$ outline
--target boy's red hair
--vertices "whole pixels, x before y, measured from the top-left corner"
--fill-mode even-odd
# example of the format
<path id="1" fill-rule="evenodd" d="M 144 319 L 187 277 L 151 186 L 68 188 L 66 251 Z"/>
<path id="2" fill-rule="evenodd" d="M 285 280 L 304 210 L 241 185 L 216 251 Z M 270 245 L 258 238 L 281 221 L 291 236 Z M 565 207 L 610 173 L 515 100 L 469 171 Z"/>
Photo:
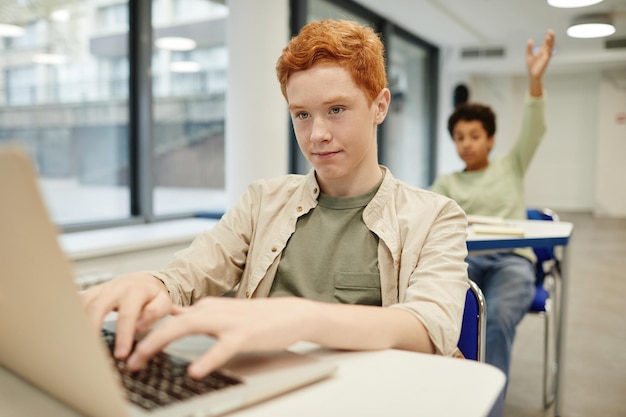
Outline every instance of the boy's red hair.
<path id="1" fill-rule="evenodd" d="M 327 19 L 309 23 L 303 27 L 297 36 L 293 37 L 284 49 L 276 65 L 277 76 L 284 96 L 287 100 L 286 85 L 291 75 L 296 72 L 306 70 L 318 64 L 331 65 L 337 65 L 347 70 L 350 74 L 355 84 L 363 90 L 370 105 L 387 83 L 384 53 L 384 47 L 379 37 L 371 28 L 352 21 Z"/>

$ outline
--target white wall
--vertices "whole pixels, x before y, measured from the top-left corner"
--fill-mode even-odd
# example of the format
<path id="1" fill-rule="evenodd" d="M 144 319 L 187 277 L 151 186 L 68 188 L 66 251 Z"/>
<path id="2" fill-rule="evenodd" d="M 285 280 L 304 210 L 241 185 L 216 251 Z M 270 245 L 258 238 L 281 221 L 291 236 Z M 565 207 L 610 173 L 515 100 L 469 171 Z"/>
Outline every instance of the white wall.
<path id="1" fill-rule="evenodd" d="M 595 213 L 602 216 L 619 217 L 626 217 L 626 79 L 617 78 L 605 73 L 601 80 L 599 95 L 599 101 L 597 109 L 598 127 L 597 166 L 595 188 Z"/>
<path id="2" fill-rule="evenodd" d="M 626 217 L 626 186 L 622 183 L 626 175 L 626 165 L 623 161 L 626 156 L 626 122 L 618 123 L 619 115 L 626 112 L 626 89 L 601 70 L 576 73 L 571 71 L 547 74 L 545 78 L 547 133 L 529 169 L 526 179 L 526 196 L 528 205 L 553 208 L 558 211 L 576 211 L 591 212 L 599 216 Z M 444 66 L 442 77 L 438 149 L 438 174 L 463 168 L 446 129 L 447 118 L 452 110 L 452 92 L 457 83 L 464 82 L 470 87 L 470 101 L 479 101 L 492 106 L 497 116 L 496 143 L 492 158 L 506 151 L 517 136 L 521 118 L 521 106 L 527 89 L 526 74 L 457 74 Z"/>
<path id="3" fill-rule="evenodd" d="M 284 175 L 288 170 L 288 143 L 289 139 L 287 106 L 281 93 L 275 70 L 276 61 L 289 39 L 289 8 L 287 0 L 265 0 L 261 1 L 239 0 L 228 0 L 229 14 L 227 30 L 227 42 L 229 54 L 229 88 L 226 107 L 227 117 L 225 158 L 226 156 L 226 178 L 227 204 L 232 204 L 241 194 L 250 182 L 262 178 Z"/>
<path id="4" fill-rule="evenodd" d="M 594 212 L 594 191 L 597 166 L 596 157 L 598 138 L 597 129 L 598 123 L 597 114 L 599 79 L 599 73 L 589 74 L 568 74 L 547 76 L 544 83 L 547 93 L 546 112 L 547 130 L 544 141 L 538 151 L 526 178 L 527 182 L 526 192 L 528 205 L 553 207 L 560 210 L 587 211 Z"/>

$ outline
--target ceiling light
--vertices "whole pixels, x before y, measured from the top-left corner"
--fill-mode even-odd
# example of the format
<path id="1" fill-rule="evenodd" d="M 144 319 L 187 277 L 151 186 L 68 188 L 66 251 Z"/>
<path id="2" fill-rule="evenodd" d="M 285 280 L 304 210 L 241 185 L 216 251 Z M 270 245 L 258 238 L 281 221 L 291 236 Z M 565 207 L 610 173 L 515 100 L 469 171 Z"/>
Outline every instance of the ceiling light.
<path id="1" fill-rule="evenodd" d="M 0 24 L 0 37 L 18 37 L 23 35 L 24 31 L 25 30 L 21 27 L 16 25 L 8 24 Z"/>
<path id="2" fill-rule="evenodd" d="M 567 31 L 568 36 L 575 38 L 592 38 L 605 37 L 611 35 L 616 31 L 615 27 L 612 23 L 611 17 L 607 14 L 587 14 L 574 19 Z"/>
<path id="3" fill-rule="evenodd" d="M 33 56 L 32 60 L 36 63 L 41 64 L 48 64 L 52 65 L 65 63 L 67 58 L 65 55 L 59 54 L 45 53 L 41 53 Z"/>
<path id="4" fill-rule="evenodd" d="M 599 3 L 603 0 L 546 0 L 550 6 L 561 8 L 573 8 L 584 7 Z"/>
<path id="5" fill-rule="evenodd" d="M 188 73 L 196 72 L 200 71 L 200 64 L 196 62 L 192 61 L 177 61 L 170 63 L 169 67 L 171 72 Z"/>
<path id="6" fill-rule="evenodd" d="M 192 39 L 181 37 L 163 37 L 155 40 L 155 45 L 160 49 L 176 51 L 186 51 L 194 49 L 196 46 L 196 42 Z"/>
<path id="7" fill-rule="evenodd" d="M 53 21 L 60 22 L 66 22 L 70 20 L 71 16 L 70 11 L 66 9 L 60 9 L 53 11 L 50 16 Z"/>

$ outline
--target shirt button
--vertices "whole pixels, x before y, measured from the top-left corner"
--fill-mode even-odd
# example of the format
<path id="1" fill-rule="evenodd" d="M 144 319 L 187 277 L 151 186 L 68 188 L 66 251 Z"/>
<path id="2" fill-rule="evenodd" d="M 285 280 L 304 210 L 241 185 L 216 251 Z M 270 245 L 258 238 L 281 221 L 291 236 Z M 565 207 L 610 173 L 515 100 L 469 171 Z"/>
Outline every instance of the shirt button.
<path id="1" fill-rule="evenodd" d="M 250 298 L 250 293 L 247 291 L 245 294 L 246 298 Z"/>
<path id="2" fill-rule="evenodd" d="M 318 189 L 316 188 L 314 188 L 313 192 L 316 193 L 318 192 Z"/>
<path id="3" fill-rule="evenodd" d="M 302 212 L 303 210 L 302 206 L 298 206 L 296 209 L 297 212 Z"/>
<path id="4" fill-rule="evenodd" d="M 276 247 L 272 247 L 271 250 L 272 252 L 276 252 L 278 249 Z"/>

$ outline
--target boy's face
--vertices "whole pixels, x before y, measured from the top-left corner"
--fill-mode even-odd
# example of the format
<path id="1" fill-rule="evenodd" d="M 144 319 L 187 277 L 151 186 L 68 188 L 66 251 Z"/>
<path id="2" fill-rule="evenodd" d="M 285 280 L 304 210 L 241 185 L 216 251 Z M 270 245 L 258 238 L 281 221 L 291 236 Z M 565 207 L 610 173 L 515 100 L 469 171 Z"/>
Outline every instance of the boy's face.
<path id="1" fill-rule="evenodd" d="M 453 129 L 453 139 L 457 149 L 460 158 L 465 162 L 467 171 L 473 171 L 486 168 L 489 164 L 488 157 L 490 151 L 493 146 L 494 138 L 488 135 L 482 124 L 479 120 L 459 120 L 455 125 Z"/>
<path id="2" fill-rule="evenodd" d="M 324 192 L 338 196 L 352 194 L 358 191 L 366 192 L 369 188 L 356 190 L 364 185 L 374 186 L 380 178 L 377 156 L 376 128 L 386 117 L 390 96 L 388 89 L 383 89 L 370 106 L 364 92 L 353 81 L 348 71 L 339 66 L 325 65 L 317 65 L 309 69 L 292 74 L 286 85 L 287 99 L 296 137 L 302 153 L 315 169 L 318 181 Z"/>

